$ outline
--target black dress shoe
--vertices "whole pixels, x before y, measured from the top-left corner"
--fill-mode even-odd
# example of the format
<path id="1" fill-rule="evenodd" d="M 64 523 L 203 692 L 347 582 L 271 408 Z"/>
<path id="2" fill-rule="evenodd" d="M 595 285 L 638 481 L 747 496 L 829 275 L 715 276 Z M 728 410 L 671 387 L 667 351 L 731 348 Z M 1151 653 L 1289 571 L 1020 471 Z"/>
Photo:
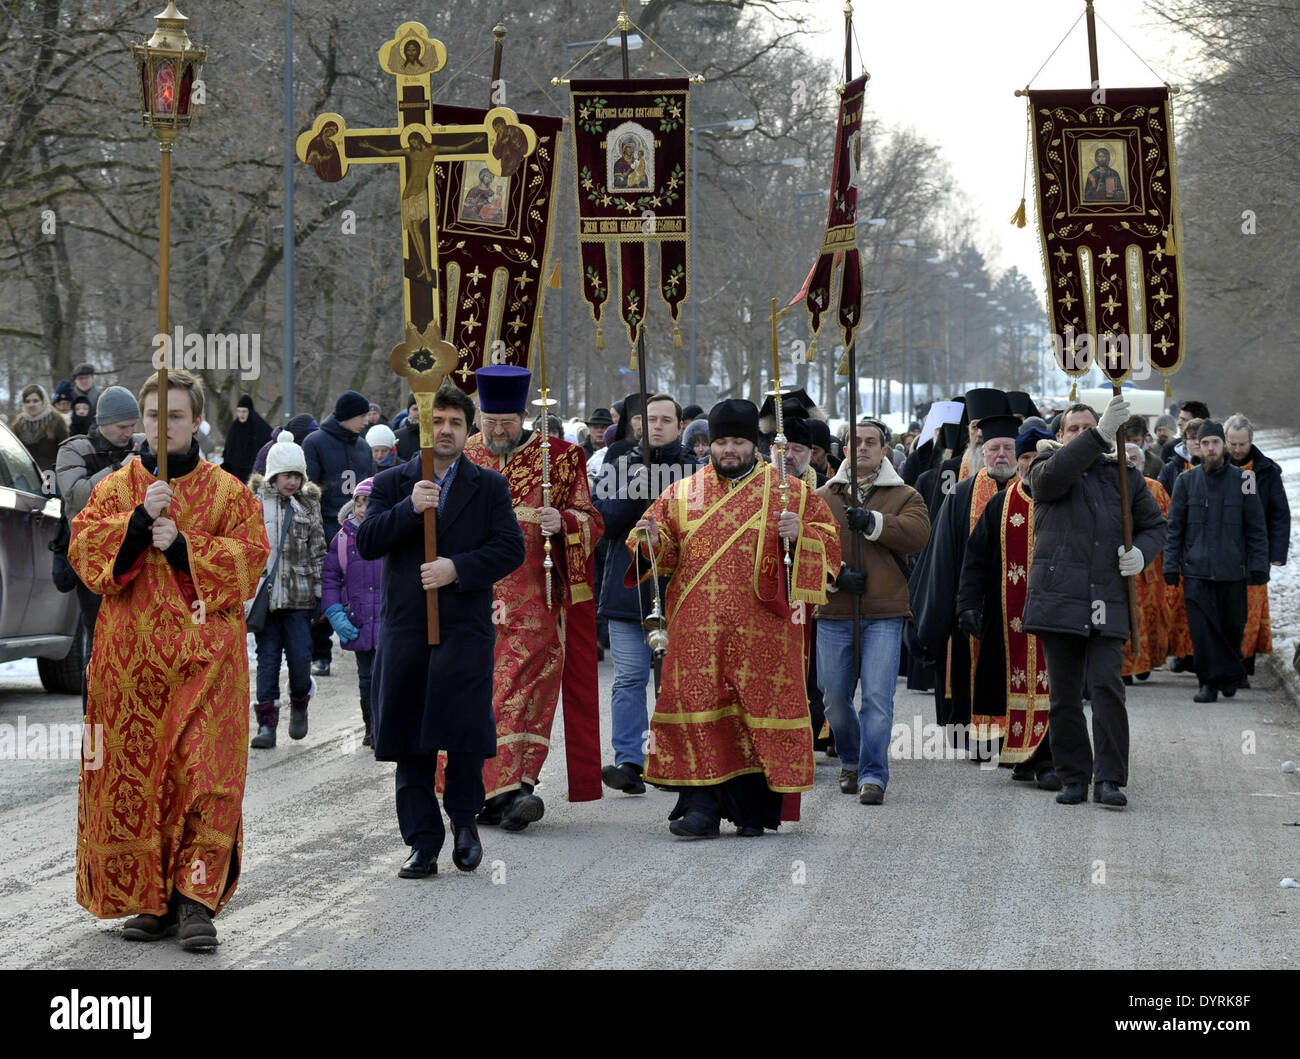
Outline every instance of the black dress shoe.
<path id="1" fill-rule="evenodd" d="M 1209 685 L 1202 684 L 1197 694 L 1193 697 L 1193 701 L 1199 703 L 1212 703 L 1217 701 L 1218 694 L 1215 688 Z"/>
<path id="2" fill-rule="evenodd" d="M 1072 805 L 1087 802 L 1087 785 L 1083 783 L 1065 783 L 1055 799 L 1060 804 Z"/>
<path id="3" fill-rule="evenodd" d="M 1054 768 L 1048 767 L 1043 769 L 1037 774 L 1036 781 L 1038 788 L 1047 791 L 1061 791 L 1063 787 L 1062 781 L 1060 779 Z"/>
<path id="4" fill-rule="evenodd" d="M 1015 765 L 1012 770 L 1011 777 L 1013 781 L 1028 782 L 1034 782 L 1037 777 L 1033 763 L 1027 761 Z"/>
<path id="5" fill-rule="evenodd" d="M 482 859 L 483 851 L 476 827 L 472 825 L 458 827 L 455 829 L 454 844 L 452 859 L 454 864 L 461 872 L 472 872 L 478 867 Z"/>
<path id="6" fill-rule="evenodd" d="M 1225 698 L 1230 698 L 1234 697 L 1240 685 L 1235 683 L 1228 683 L 1220 686 L 1219 690 Z"/>
<path id="7" fill-rule="evenodd" d="M 858 778 L 858 774 L 855 769 L 840 769 L 839 787 L 840 791 L 845 794 L 853 794 L 857 792 L 858 786 L 857 782 Z"/>
<path id="8" fill-rule="evenodd" d="M 616 766 L 605 766 L 602 770 L 602 780 L 606 787 L 633 795 L 646 793 L 646 788 L 641 776 L 641 769 L 631 762 L 626 762 Z"/>
<path id="9" fill-rule="evenodd" d="M 1149 669 L 1148 671 L 1136 674 L 1136 679 L 1139 681 L 1145 681 L 1149 680 L 1151 673 Z"/>
<path id="10" fill-rule="evenodd" d="M 544 814 L 544 803 L 540 797 L 530 792 L 520 791 L 513 792 L 516 796 L 502 814 L 501 823 L 503 830 L 514 832 L 522 831 L 530 824 L 541 819 Z"/>
<path id="11" fill-rule="evenodd" d="M 1134 680 L 1132 675 L 1123 675 L 1122 678 L 1122 683 L 1126 686 L 1130 686 L 1130 687 L 1134 685 Z"/>
<path id="12" fill-rule="evenodd" d="M 753 826 L 742 826 L 737 829 L 737 835 L 740 837 L 761 837 L 764 832 L 763 827 Z"/>
<path id="13" fill-rule="evenodd" d="M 701 812 L 691 811 L 681 818 L 670 822 L 669 829 L 672 834 L 678 837 L 686 839 L 696 839 L 715 838 L 719 836 L 720 830 L 718 821 Z"/>
<path id="14" fill-rule="evenodd" d="M 1243 677 L 1236 685 L 1237 689 L 1250 689 L 1250 682 L 1248 677 Z"/>
<path id="15" fill-rule="evenodd" d="M 1100 781 L 1095 784 L 1093 795 L 1094 802 L 1113 809 L 1123 809 L 1127 804 L 1127 799 L 1115 782 L 1111 781 Z"/>
<path id="16" fill-rule="evenodd" d="M 398 878 L 423 878 L 437 875 L 437 852 L 431 848 L 425 849 L 416 847 L 398 872 Z"/>

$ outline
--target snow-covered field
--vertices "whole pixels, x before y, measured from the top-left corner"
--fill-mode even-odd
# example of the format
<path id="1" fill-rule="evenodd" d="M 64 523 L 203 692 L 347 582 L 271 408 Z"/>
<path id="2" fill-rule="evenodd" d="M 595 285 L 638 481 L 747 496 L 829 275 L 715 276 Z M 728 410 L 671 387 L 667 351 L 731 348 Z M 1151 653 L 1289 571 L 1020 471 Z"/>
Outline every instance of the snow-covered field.
<path id="1" fill-rule="evenodd" d="M 1293 655 L 1300 640 L 1300 520 L 1296 519 L 1300 512 L 1300 434 L 1290 429 L 1261 429 L 1256 432 L 1255 442 L 1260 451 L 1278 463 L 1282 470 L 1284 483 L 1292 514 L 1292 530 L 1287 564 L 1282 567 L 1272 567 L 1269 587 L 1270 609 L 1275 667 L 1296 699 L 1300 701 L 1300 678 L 1292 664 Z"/>

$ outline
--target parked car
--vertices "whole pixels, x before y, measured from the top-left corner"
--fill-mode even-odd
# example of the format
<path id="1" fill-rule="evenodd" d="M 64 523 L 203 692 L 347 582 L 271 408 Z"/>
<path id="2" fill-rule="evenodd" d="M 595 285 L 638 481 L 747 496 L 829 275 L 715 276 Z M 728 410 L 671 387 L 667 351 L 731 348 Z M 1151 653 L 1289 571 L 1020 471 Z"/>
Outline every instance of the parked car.
<path id="1" fill-rule="evenodd" d="M 53 555 L 49 546 L 61 527 L 62 501 L 44 490 L 45 481 L 23 443 L 6 427 L 0 423 L 0 662 L 29 657 L 36 657 L 42 686 L 49 692 L 81 693 L 83 660 L 79 605 L 75 592 L 61 593 L 52 582 Z"/>

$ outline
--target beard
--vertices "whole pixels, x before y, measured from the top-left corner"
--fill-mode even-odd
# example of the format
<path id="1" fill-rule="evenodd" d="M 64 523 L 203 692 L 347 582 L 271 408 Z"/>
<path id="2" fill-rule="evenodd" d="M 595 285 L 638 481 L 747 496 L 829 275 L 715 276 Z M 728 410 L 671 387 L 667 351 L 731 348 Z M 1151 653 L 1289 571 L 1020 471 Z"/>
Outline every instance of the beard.
<path id="1" fill-rule="evenodd" d="M 501 457 L 507 456 L 518 448 L 522 442 L 523 438 L 523 431 L 516 440 L 505 439 L 498 441 L 485 437 L 485 444 L 489 452 L 496 456 Z"/>
<path id="2" fill-rule="evenodd" d="M 989 469 L 989 474 L 996 481 L 1000 483 L 1006 482 L 1016 475 L 1018 469 L 1014 463 L 1006 466 L 1000 466 Z"/>
<path id="3" fill-rule="evenodd" d="M 1218 471 L 1224 466 L 1224 456 L 1212 457 L 1200 456 L 1201 461 L 1201 465 L 1207 473 Z"/>
<path id="4" fill-rule="evenodd" d="M 733 480 L 742 478 L 752 471 L 757 463 L 757 453 L 755 453 L 747 463 L 742 463 L 733 468 L 723 468 L 716 456 L 710 455 L 710 462 L 719 475 Z"/>

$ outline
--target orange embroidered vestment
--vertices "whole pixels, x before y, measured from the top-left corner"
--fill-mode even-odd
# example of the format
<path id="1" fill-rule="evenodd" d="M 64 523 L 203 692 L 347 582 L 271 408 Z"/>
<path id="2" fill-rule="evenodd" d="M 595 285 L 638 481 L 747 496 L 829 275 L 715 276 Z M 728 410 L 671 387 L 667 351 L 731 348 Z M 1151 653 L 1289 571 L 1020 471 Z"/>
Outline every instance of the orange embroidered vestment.
<path id="1" fill-rule="evenodd" d="M 167 513 L 186 540 L 190 574 L 176 571 L 158 549 L 149 546 L 121 577 L 112 573 L 133 512 L 155 478 L 137 459 L 101 481 L 73 522 L 68 558 L 84 584 L 103 596 L 88 673 L 87 728 L 102 733 L 105 749 L 101 768 L 87 768 L 83 759 L 79 785 L 76 887 L 77 901 L 99 918 L 164 913 L 175 889 L 218 912 L 234 893 L 242 859 L 242 805 L 247 769 L 249 675 L 243 605 L 253 595 L 269 551 L 259 503 L 244 485 L 214 464 L 202 462 L 191 472 L 170 482 L 174 496 Z"/>
<path id="2" fill-rule="evenodd" d="M 551 731 L 559 699 L 564 663 L 564 613 L 569 606 L 592 599 L 591 558 L 603 534 L 603 522 L 591 500 L 584 455 L 580 447 L 554 437 L 550 438 L 550 505 L 560 511 L 563 526 L 552 538 L 552 607 L 547 608 L 544 568 L 544 547 L 537 509 L 543 505 L 541 434 L 534 430 L 522 446 L 503 459 L 490 453 L 481 434 L 470 437 L 463 452 L 467 458 L 508 478 L 514 509 L 526 541 L 526 562 L 494 587 L 495 608 L 499 615 L 495 648 L 493 701 L 497 727 L 497 756 L 486 760 L 483 772 L 486 799 L 528 784 L 535 785 L 549 749 Z"/>
<path id="3" fill-rule="evenodd" d="M 715 785 L 742 774 L 761 773 L 772 792 L 801 792 L 813 787 L 814 759 L 805 677 L 807 657 L 803 623 L 811 619 L 811 604 L 825 603 L 827 576 L 839 572 L 840 552 L 838 528 L 825 502 L 790 475 L 789 508 L 799 514 L 802 526 L 793 548 L 793 593 L 787 598 L 784 550 L 776 530 L 781 507 L 777 468 L 761 462 L 749 476 L 735 484 L 708 465 L 665 491 L 649 510 L 661 533 L 656 558 L 661 576 L 670 576 L 665 603 L 671 640 L 664 661 L 662 686 L 653 716 L 645 770 L 645 781 L 669 787 Z M 630 566 L 624 583 L 634 583 L 638 561 L 642 577 L 650 575 L 645 553 Z M 634 530 L 626 544 L 636 554 L 639 536 Z"/>

